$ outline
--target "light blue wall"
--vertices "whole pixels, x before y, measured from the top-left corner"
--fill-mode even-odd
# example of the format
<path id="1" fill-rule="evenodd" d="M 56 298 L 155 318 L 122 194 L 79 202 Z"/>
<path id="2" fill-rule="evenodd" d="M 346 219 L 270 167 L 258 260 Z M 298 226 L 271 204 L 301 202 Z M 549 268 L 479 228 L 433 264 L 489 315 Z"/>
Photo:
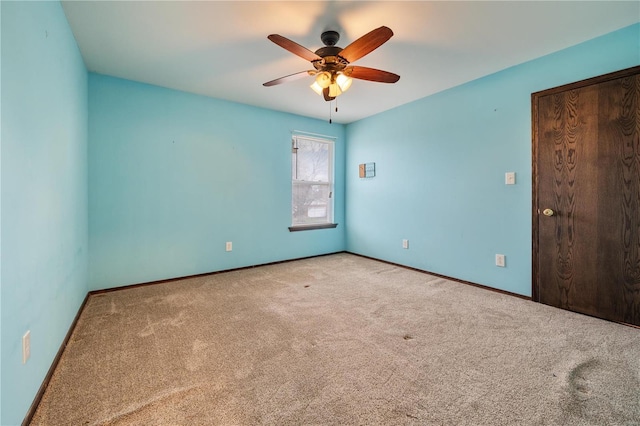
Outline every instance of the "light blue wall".
<path id="1" fill-rule="evenodd" d="M 344 187 L 344 126 L 100 75 L 89 74 L 89 145 L 90 288 L 98 289 L 202 273 L 345 250 Z M 340 226 L 333 229 L 289 233 L 291 209 L 291 129 L 336 136 L 336 196 L 335 217 Z M 225 252 L 225 241 L 233 241 L 233 252 Z"/>
<path id="2" fill-rule="evenodd" d="M 1 3 L 2 61 L 1 87 L 1 197 L 2 201 L 1 282 L 1 342 L 2 396 L 0 422 L 4 425 L 18 424 L 22 421 L 56 354 L 87 292 L 88 239 L 87 172 L 87 72 L 60 4 L 56 2 L 3 2 Z M 22 361 L 21 339 L 26 330 L 31 330 L 31 359 L 23 366 Z"/>
<path id="3" fill-rule="evenodd" d="M 640 23 L 607 35 L 348 125 L 346 132 L 347 142 L 347 249 L 353 252 L 524 295 L 531 296 L 531 188 L 531 93 L 640 64 Z M 358 179 L 358 163 L 376 162 L 376 178 Z M 504 174 L 509 171 L 516 172 L 517 185 L 505 187 Z M 506 254 L 506 268 L 495 267 L 496 253 Z M 402 250 L 401 239 L 409 239 L 410 249 Z"/>

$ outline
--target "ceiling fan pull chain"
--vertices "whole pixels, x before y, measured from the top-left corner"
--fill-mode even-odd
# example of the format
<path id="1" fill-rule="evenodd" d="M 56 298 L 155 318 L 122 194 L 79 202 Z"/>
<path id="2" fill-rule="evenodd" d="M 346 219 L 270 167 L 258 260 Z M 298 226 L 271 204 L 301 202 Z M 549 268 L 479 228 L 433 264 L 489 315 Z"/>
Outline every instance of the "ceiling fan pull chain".
<path id="1" fill-rule="evenodd" d="M 329 123 L 332 124 L 332 120 L 331 116 L 332 110 L 331 102 L 333 101 L 330 101 L 329 104 L 329 113 L 330 117 L 329 119 Z"/>
<path id="2" fill-rule="evenodd" d="M 335 102 L 336 104 L 335 109 L 336 114 L 338 111 L 338 102 L 336 97 Z"/>

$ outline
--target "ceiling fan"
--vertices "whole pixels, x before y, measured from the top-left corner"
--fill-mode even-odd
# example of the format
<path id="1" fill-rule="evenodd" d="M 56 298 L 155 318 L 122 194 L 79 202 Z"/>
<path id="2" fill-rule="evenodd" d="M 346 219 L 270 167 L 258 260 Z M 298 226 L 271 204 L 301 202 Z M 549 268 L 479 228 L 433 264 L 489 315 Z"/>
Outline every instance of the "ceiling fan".
<path id="1" fill-rule="evenodd" d="M 341 36 L 335 31 L 326 31 L 322 33 L 321 40 L 325 46 L 313 52 L 287 38 L 277 34 L 268 35 L 268 39 L 292 53 L 311 62 L 315 69 L 292 74 L 264 83 L 263 86 L 273 86 L 307 76 L 315 76 L 315 81 L 310 87 L 327 101 L 331 101 L 350 87 L 353 78 L 358 79 L 386 83 L 395 83 L 400 79 L 399 75 L 389 72 L 372 68 L 350 65 L 354 62 L 381 46 L 393 36 L 392 30 L 386 26 L 382 26 L 366 34 L 353 42 L 343 49 L 335 45 Z"/>

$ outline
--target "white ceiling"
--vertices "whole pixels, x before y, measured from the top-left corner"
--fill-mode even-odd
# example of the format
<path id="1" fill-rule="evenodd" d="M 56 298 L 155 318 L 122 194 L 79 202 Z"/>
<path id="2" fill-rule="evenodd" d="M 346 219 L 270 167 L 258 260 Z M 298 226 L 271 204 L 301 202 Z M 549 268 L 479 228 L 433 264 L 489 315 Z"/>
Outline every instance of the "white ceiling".
<path id="1" fill-rule="evenodd" d="M 355 80 L 350 90 L 338 98 L 339 112 L 333 116 L 335 122 L 348 123 L 579 43 L 640 21 L 640 2 L 636 1 L 392 1 L 322 1 L 318 2 L 240 1 L 64 1 L 63 6 L 85 62 L 90 71 L 237 102 L 323 119 L 328 117 L 329 105 L 309 88 L 311 77 L 271 87 L 262 86 L 263 82 L 312 68 L 311 64 L 269 41 L 266 36 L 276 32 L 314 51 L 321 46 L 320 35 L 326 29 L 337 30 L 342 36 L 337 45 L 343 47 L 373 29 L 386 24 L 395 34 L 386 44 L 354 63 L 393 72 L 402 76 L 396 85 Z"/>

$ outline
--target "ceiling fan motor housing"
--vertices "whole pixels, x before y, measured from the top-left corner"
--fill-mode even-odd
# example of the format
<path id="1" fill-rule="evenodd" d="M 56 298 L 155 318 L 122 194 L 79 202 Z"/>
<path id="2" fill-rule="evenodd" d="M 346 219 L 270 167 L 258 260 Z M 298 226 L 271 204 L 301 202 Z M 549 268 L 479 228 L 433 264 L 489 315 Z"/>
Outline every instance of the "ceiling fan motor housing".
<path id="1" fill-rule="evenodd" d="M 323 59 L 311 62 L 318 71 L 340 71 L 344 69 L 348 64 L 348 62 L 338 54 L 342 51 L 342 48 L 334 46 L 326 46 L 328 47 L 323 47 L 314 52 Z"/>

